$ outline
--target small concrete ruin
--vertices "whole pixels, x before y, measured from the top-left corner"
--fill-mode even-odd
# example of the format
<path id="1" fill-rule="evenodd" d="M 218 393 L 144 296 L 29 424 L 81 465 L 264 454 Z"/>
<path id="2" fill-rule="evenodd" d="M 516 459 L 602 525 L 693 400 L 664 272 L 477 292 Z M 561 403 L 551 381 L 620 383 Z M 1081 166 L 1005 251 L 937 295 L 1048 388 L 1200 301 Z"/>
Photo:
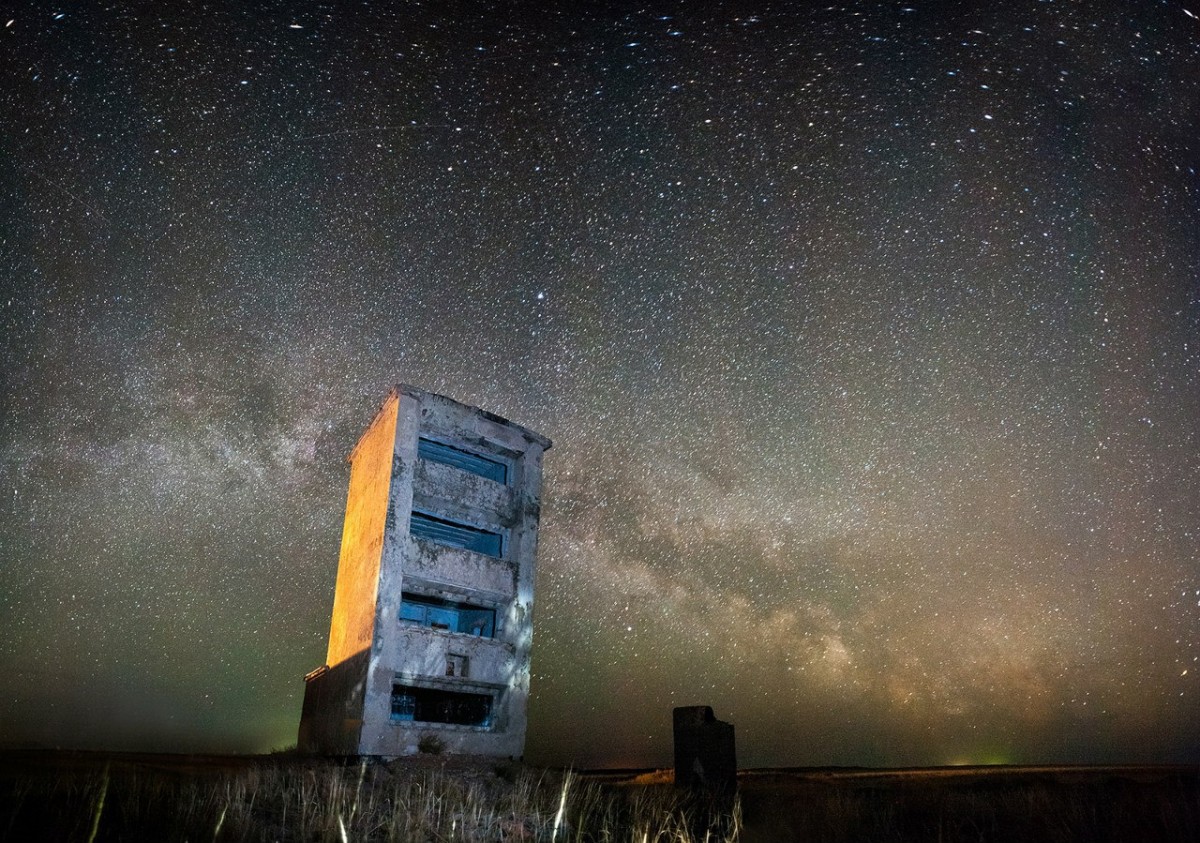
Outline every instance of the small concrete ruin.
<path id="1" fill-rule="evenodd" d="M 529 691 L 533 596 L 543 454 L 552 444 L 547 438 L 485 411 L 402 384 L 391 392 L 349 457 L 351 471 L 326 663 L 307 675 L 298 743 L 301 752 L 396 757 L 427 751 L 515 758 L 523 756 Z"/>
<path id="2" fill-rule="evenodd" d="M 675 784 L 680 787 L 706 790 L 718 793 L 731 793 L 736 790 L 737 770 L 734 731 L 733 725 L 716 719 L 711 706 L 687 706 L 673 708 Z"/>

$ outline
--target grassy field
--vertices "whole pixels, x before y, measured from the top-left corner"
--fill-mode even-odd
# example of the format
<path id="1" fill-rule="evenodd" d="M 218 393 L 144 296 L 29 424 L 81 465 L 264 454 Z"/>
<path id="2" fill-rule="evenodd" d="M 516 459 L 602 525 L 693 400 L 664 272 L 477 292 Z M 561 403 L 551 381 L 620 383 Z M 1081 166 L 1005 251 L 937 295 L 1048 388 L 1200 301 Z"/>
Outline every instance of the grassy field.
<path id="1" fill-rule="evenodd" d="M 741 805 L 745 820 L 742 841 L 1014 841 L 1137 843 L 1141 841 L 1200 841 L 1200 767 L 983 767 L 885 771 L 847 770 L 746 771 L 738 776 Z"/>
<path id="2" fill-rule="evenodd" d="M 125 841 L 227 840 L 232 841 L 597 841 L 738 840 L 737 805 L 678 793 L 670 784 L 619 787 L 567 772 L 429 756 L 390 763 L 320 760 L 281 756 L 257 758 L 106 755 L 85 753 L 17 754 L 0 757 L 0 840 Z"/>
<path id="3" fill-rule="evenodd" d="M 962 768 L 898 771 L 840 770 L 766 770 L 742 772 L 736 799 L 719 800 L 676 791 L 668 773 L 581 774 L 430 756 L 390 763 L 319 761 L 279 755 L 259 758 L 107 755 L 85 753 L 11 753 L 0 756 L 0 839 L 84 841 L 358 841 L 615 841 L 676 843 L 746 841 L 1200 841 L 1200 770 L 1194 767 L 1022 768 Z"/>

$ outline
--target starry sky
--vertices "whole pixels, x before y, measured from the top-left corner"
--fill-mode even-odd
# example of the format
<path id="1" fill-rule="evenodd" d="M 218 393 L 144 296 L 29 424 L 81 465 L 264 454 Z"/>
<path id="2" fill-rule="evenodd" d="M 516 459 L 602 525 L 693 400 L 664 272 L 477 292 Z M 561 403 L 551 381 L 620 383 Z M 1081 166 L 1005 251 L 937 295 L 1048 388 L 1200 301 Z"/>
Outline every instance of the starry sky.
<path id="1" fill-rule="evenodd" d="M 0 743 L 195 751 L 263 751 L 294 744 L 305 673 L 324 661 L 351 448 L 392 384 L 404 381 L 490 410 L 548 435 L 527 758 L 545 764 L 637 766 L 670 763 L 670 707 L 705 703 L 736 726 L 742 766 L 1200 760 L 1200 2 L 921 2 L 830 5 L 797 2 L 489 3 L 214 3 L 8 3 L 0 26 Z"/>

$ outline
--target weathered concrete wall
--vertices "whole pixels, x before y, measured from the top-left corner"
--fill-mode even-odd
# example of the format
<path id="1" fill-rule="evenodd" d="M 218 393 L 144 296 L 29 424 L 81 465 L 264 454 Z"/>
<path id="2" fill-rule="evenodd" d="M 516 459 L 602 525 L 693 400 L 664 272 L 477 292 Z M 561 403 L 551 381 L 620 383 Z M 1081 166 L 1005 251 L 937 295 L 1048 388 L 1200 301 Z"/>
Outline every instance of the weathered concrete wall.
<path id="1" fill-rule="evenodd" d="M 545 448 L 538 442 L 530 442 L 520 462 L 521 483 L 515 503 L 517 514 L 511 536 L 514 559 L 525 560 L 517 568 L 517 596 L 510 608 L 507 628 L 510 632 L 506 639 L 515 648 L 514 673 L 508 679 L 507 703 L 512 711 L 520 713 L 519 729 L 523 748 L 527 719 L 534 626 L 534 592 L 539 523 L 541 506 L 542 462 Z"/>
<path id="2" fill-rule="evenodd" d="M 376 600 L 385 531 L 389 490 L 391 479 L 398 406 L 398 398 L 394 393 L 387 400 L 351 454 L 351 472 L 326 663 L 332 666 L 370 647 L 374 634 Z"/>
<path id="3" fill-rule="evenodd" d="M 497 483 L 444 465 L 418 460 L 413 475 L 414 503 L 418 506 L 442 510 L 448 514 L 474 512 L 490 514 L 496 526 L 511 527 L 517 518 L 514 506 L 515 497 L 512 486 L 502 486 Z"/>
<path id="4" fill-rule="evenodd" d="M 510 599 L 516 595 L 519 566 L 511 562 L 456 548 L 446 547 L 405 535 L 397 538 L 398 543 L 403 543 L 405 558 L 404 572 L 406 577 L 433 583 L 438 583 L 501 596 Z"/>

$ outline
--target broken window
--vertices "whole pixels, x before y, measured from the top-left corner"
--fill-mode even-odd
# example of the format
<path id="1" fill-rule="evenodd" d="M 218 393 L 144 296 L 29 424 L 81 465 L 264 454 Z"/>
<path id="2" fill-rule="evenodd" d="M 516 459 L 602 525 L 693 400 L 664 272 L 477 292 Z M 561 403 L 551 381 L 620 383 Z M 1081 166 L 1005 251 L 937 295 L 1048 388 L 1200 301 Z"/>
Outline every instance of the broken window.
<path id="1" fill-rule="evenodd" d="M 495 634 L 495 609 L 403 592 L 400 610 L 400 620 L 422 626 L 491 639 Z"/>
<path id="2" fill-rule="evenodd" d="M 391 703 L 391 716 L 393 720 L 464 725 L 482 727 L 490 727 L 493 698 L 490 694 L 468 693 L 396 684 L 393 688 Z"/>
<path id="3" fill-rule="evenodd" d="M 446 659 L 446 666 L 444 676 L 451 677 L 466 678 L 468 675 L 468 657 L 461 654 L 448 653 Z"/>
<path id="4" fill-rule="evenodd" d="M 502 557 L 503 547 L 503 538 L 502 534 L 427 514 L 414 510 L 411 515 L 410 524 L 410 534 L 418 538 L 427 539 L 446 546 L 461 548 L 497 558 Z"/>
<path id="5" fill-rule="evenodd" d="M 418 456 L 422 459 L 447 465 L 505 485 L 508 480 L 508 465 L 503 462 L 453 446 L 421 437 L 418 442 Z"/>

